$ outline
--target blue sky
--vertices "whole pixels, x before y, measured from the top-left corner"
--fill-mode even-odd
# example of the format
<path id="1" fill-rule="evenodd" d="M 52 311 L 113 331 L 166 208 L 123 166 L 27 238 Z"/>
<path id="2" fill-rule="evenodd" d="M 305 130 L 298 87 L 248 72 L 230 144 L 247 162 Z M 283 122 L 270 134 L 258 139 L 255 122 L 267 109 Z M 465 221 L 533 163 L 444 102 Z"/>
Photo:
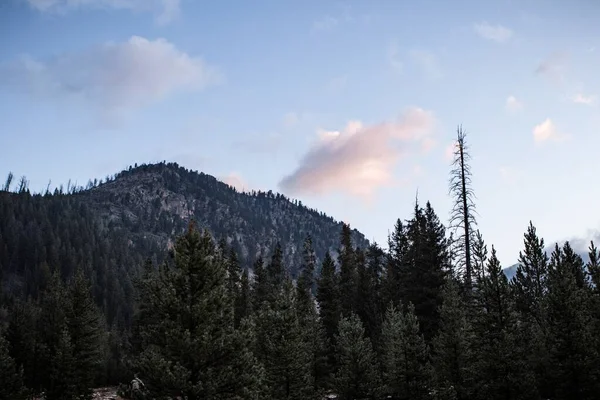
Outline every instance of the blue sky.
<path id="1" fill-rule="evenodd" d="M 600 90 L 600 6 L 594 0 L 446 1 L 285 1 L 99 0 L 5 0 L 0 7 L 0 142 L 0 172 L 27 175 L 32 189 L 42 190 L 50 179 L 55 184 L 104 177 L 135 163 L 171 160 L 249 189 L 277 190 L 343 220 L 383 244 L 397 217 L 409 218 L 417 189 L 423 202 L 429 199 L 443 221 L 448 219 L 450 201 L 448 194 L 449 150 L 458 124 L 463 124 L 470 144 L 480 229 L 489 245 L 494 244 L 505 266 L 515 263 L 529 219 L 548 242 L 572 238 L 584 240 L 595 236 L 600 225 L 599 190 L 597 180 L 600 116 L 599 100 Z"/>

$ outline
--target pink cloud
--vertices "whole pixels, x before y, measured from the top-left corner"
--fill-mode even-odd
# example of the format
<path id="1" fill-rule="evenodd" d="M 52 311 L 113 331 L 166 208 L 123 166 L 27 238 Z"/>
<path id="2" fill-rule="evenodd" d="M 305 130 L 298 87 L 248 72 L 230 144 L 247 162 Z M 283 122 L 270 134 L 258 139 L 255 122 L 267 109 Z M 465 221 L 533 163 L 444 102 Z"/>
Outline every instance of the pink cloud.
<path id="1" fill-rule="evenodd" d="M 396 184 L 401 181 L 394 178 L 393 168 L 400 157 L 405 154 L 411 143 L 423 146 L 429 138 L 435 121 L 432 113 L 419 108 L 410 108 L 397 121 L 369 126 L 365 126 L 359 121 L 350 121 L 343 131 L 320 131 L 318 140 L 310 150 L 305 154 L 296 170 L 282 179 L 279 185 L 282 190 L 294 194 L 323 194 L 335 191 L 342 192 L 369 200 L 378 188 Z"/>
<path id="2" fill-rule="evenodd" d="M 226 176 L 221 178 L 222 181 L 240 192 L 246 192 L 252 190 L 249 186 L 242 178 L 239 174 L 235 172 L 231 172 L 230 174 Z"/>

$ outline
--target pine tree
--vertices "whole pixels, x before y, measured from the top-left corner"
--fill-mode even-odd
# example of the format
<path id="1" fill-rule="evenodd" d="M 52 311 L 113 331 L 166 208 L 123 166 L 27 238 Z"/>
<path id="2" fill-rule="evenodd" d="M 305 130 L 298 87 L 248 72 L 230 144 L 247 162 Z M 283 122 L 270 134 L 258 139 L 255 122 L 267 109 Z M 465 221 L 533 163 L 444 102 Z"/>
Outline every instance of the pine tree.
<path id="1" fill-rule="evenodd" d="M 477 275 L 476 284 L 477 289 L 473 295 L 475 310 L 473 327 L 475 333 L 474 346 L 477 350 L 475 368 L 477 379 L 477 398 L 493 400 L 530 399 L 536 398 L 535 387 L 535 378 L 530 370 L 525 358 L 525 349 L 518 333 L 518 318 L 508 280 L 501 267 L 495 250 L 492 245 L 491 255 L 486 264 L 484 271 Z"/>
<path id="2" fill-rule="evenodd" d="M 472 283 L 472 243 L 474 236 L 474 230 L 477 223 L 475 217 L 474 192 L 472 186 L 472 175 L 471 168 L 469 163 L 470 157 L 466 140 L 466 134 L 462 129 L 460 125 L 457 130 L 457 138 L 454 149 L 454 155 L 450 177 L 450 183 L 449 192 L 452 197 L 454 202 L 450 217 L 450 227 L 457 233 L 454 252 L 458 259 L 459 266 L 464 274 L 463 277 L 467 291 L 470 291 Z"/>
<path id="3" fill-rule="evenodd" d="M 239 327 L 242 320 L 251 316 L 253 311 L 252 302 L 252 296 L 251 283 L 249 277 L 248 268 L 244 268 L 241 278 L 240 283 L 240 289 L 237 297 L 235 300 L 235 328 Z"/>
<path id="4" fill-rule="evenodd" d="M 414 313 L 414 308 L 410 303 L 405 314 L 395 308 L 390 302 L 382 329 L 381 360 L 382 358 L 384 392 L 388 398 L 395 399 L 417 400 L 430 398 L 430 392 L 432 388 L 432 368 L 430 362 L 429 350 L 422 335 L 419 330 L 418 320 Z"/>
<path id="5" fill-rule="evenodd" d="M 472 344 L 473 336 L 472 328 L 468 320 L 464 302 L 459 292 L 458 284 L 453 279 L 449 279 L 445 285 L 443 293 L 443 301 L 440 313 L 440 330 L 433 342 L 433 353 L 432 358 L 435 371 L 436 389 L 436 398 L 447 400 L 472 400 L 473 372 L 472 368 L 473 356 Z"/>
<path id="6" fill-rule="evenodd" d="M 253 265 L 254 278 L 252 285 L 252 295 L 254 311 L 260 310 L 269 299 L 270 288 L 266 269 L 265 268 L 263 259 L 260 255 L 255 261 Z"/>
<path id="7" fill-rule="evenodd" d="M 99 311 L 95 305 L 91 296 L 90 285 L 83 275 L 83 271 L 79 269 L 69 290 L 70 307 L 67 312 L 67 324 L 70 337 L 70 344 L 74 361 L 74 383 L 77 394 L 86 398 L 91 398 L 94 381 L 98 374 L 103 361 L 101 352 L 106 339 L 105 335 L 106 329 Z"/>
<path id="8" fill-rule="evenodd" d="M 337 371 L 333 378 L 333 386 L 334 392 L 338 395 L 341 400 L 348 400 L 372 398 L 376 396 L 379 384 L 378 379 L 376 357 L 369 339 L 365 337 L 365 332 L 361 322 L 357 315 L 353 313 L 348 317 L 341 319 L 339 326 L 339 333 L 336 337 L 336 349 Z"/>
<path id="9" fill-rule="evenodd" d="M 186 234 L 177 240 L 174 255 L 174 266 L 163 268 L 141 287 L 141 306 L 153 314 L 153 318 L 144 320 L 139 330 L 144 342 L 144 350 L 136 356 L 135 368 L 153 396 L 187 396 L 188 400 L 201 399 L 256 399 L 260 388 L 260 369 L 246 344 L 250 339 L 246 337 L 247 331 L 234 329 L 233 310 L 227 288 L 227 265 L 213 244 L 211 236 L 206 232 L 201 235 L 191 223 Z"/>
<path id="10" fill-rule="evenodd" d="M 546 299 L 548 310 L 548 328 L 550 341 L 549 346 L 551 387 L 555 399 L 566 399 L 575 398 L 584 400 L 596 398 L 600 390 L 597 377 L 600 371 L 597 364 L 598 356 L 594 342 L 595 335 L 592 316 L 588 307 L 589 301 L 589 294 L 587 290 L 579 286 L 580 272 L 583 268 L 583 263 L 579 257 L 573 257 L 571 248 L 567 241 L 561 250 L 557 244 L 551 257 L 547 282 L 548 292 Z"/>
<path id="11" fill-rule="evenodd" d="M 317 296 L 319 307 L 319 315 L 324 327 L 328 344 L 328 358 L 331 365 L 334 363 L 334 353 L 333 348 L 335 335 L 338 331 L 338 324 L 340 316 L 339 290 L 338 285 L 338 278 L 333 260 L 328 251 L 325 255 L 322 265 L 321 273 L 318 281 Z"/>
<path id="12" fill-rule="evenodd" d="M 588 274 L 590 280 L 593 285 L 593 289 L 596 294 L 600 294 L 600 255 L 596 247 L 592 241 L 590 244 L 588 255 L 589 260 L 586 266 L 586 270 Z"/>
<path id="13" fill-rule="evenodd" d="M 384 304 L 389 304 L 390 301 L 397 306 L 402 302 L 403 295 L 401 277 L 402 271 L 408 263 L 408 259 L 409 243 L 407 235 L 407 228 L 400 218 L 396 222 L 393 233 L 388 237 L 388 244 L 389 250 L 384 283 L 384 293 L 383 298 Z"/>
<path id="14" fill-rule="evenodd" d="M 305 314 L 309 314 L 314 307 L 313 289 L 315 281 L 315 276 L 314 278 L 316 263 L 316 258 L 312 243 L 312 239 L 309 235 L 305 240 L 303 248 L 303 263 L 301 267 L 300 275 L 297 282 L 297 303 L 299 312 Z"/>
<path id="15" fill-rule="evenodd" d="M 8 400 L 12 399 L 17 400 L 25 399 L 27 394 L 23 382 L 23 368 L 18 366 L 15 361 L 10 355 L 9 348 L 9 344 L 4 335 L 0 333 L 0 383 L 0 400 Z"/>
<path id="16" fill-rule="evenodd" d="M 373 341 L 374 345 L 378 340 L 379 333 L 383 318 L 382 295 L 382 280 L 381 278 L 385 254 L 381 248 L 375 242 L 368 247 L 365 261 L 360 256 L 357 270 L 358 284 L 357 293 L 359 301 L 357 305 L 357 314 L 363 322 L 367 336 Z"/>
<path id="17" fill-rule="evenodd" d="M 548 338 L 546 299 L 548 291 L 547 283 L 548 275 L 548 257 L 545 251 L 545 246 L 543 238 L 538 237 L 536 229 L 530 221 L 527 231 L 524 235 L 524 251 L 520 252 L 518 266 L 511 283 L 516 308 L 521 322 L 519 332 L 522 344 L 528 351 L 525 356 L 531 369 L 536 373 L 537 386 L 543 399 L 552 396 L 549 391 L 552 386 L 552 379 L 549 375 L 550 361 L 548 357 Z"/>
<path id="18" fill-rule="evenodd" d="M 357 287 L 356 262 L 357 264 L 356 254 L 352 242 L 350 225 L 343 223 L 341 235 L 341 246 L 339 250 L 339 261 L 340 269 L 339 280 L 340 300 L 341 312 L 343 316 L 347 316 L 356 310 L 356 293 Z"/>
<path id="19" fill-rule="evenodd" d="M 277 293 L 273 304 L 261 310 L 257 320 L 258 338 L 257 342 L 258 348 L 257 354 L 265 367 L 269 398 L 274 400 L 279 399 L 306 399 L 314 396 L 310 361 L 312 357 L 305 345 L 301 327 L 295 309 L 294 289 L 290 280 L 285 280 L 282 290 Z"/>
<path id="20" fill-rule="evenodd" d="M 283 253 L 282 248 L 280 243 L 278 242 L 275 247 L 271 260 L 267 266 L 266 271 L 269 284 L 269 292 L 272 296 L 276 294 L 281 289 L 286 277 L 286 272 L 285 268 L 283 264 Z"/>
<path id="21" fill-rule="evenodd" d="M 76 400 L 79 396 L 78 387 L 78 380 L 76 376 L 76 369 L 75 364 L 76 360 L 73 355 L 73 348 L 68 328 L 65 323 L 59 337 L 51 356 L 48 374 L 49 381 L 45 393 L 46 400 Z M 85 394 L 87 399 L 87 392 Z"/>

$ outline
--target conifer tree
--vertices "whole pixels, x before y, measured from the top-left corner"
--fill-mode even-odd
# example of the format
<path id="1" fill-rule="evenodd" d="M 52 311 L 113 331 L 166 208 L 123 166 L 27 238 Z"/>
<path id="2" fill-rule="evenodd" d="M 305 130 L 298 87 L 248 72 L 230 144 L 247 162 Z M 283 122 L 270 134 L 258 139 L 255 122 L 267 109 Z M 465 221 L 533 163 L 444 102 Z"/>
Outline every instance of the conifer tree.
<path id="1" fill-rule="evenodd" d="M 319 313 L 325 329 L 328 340 L 332 343 L 337 330 L 340 313 L 338 282 L 338 278 L 334 262 L 329 253 L 327 251 L 322 264 L 321 273 L 318 281 L 317 298 L 319 306 Z"/>
<path id="2" fill-rule="evenodd" d="M 600 255 L 596 246 L 591 241 L 590 245 L 588 255 L 589 260 L 586 266 L 586 270 L 590 280 L 593 286 L 593 290 L 597 295 L 600 294 Z"/>
<path id="3" fill-rule="evenodd" d="M 536 229 L 530 221 L 527 231 L 524 235 L 524 251 L 519 253 L 519 261 L 515 275 L 511 281 L 512 290 L 516 309 L 519 314 L 520 325 L 519 332 L 522 344 L 528 351 L 525 355 L 530 367 L 536 374 L 537 386 L 543 399 L 552 395 L 549 391 L 552 385 L 551 378 L 548 373 L 549 368 L 547 319 L 546 298 L 548 290 L 547 282 L 548 276 L 548 257 L 545 251 L 544 238 L 538 237 Z"/>
<path id="4" fill-rule="evenodd" d="M 585 288 L 579 286 L 580 272 L 583 268 L 583 263 L 579 257 L 573 257 L 571 248 L 567 241 L 562 249 L 556 245 L 551 257 L 547 283 L 548 287 L 547 302 L 549 342 L 551 397 L 558 399 L 566 399 L 575 398 L 584 400 L 597 398 L 600 388 L 597 377 L 599 372 L 597 347 L 593 346 L 595 335 L 592 316 L 588 307 L 589 301 L 589 294 Z"/>
<path id="5" fill-rule="evenodd" d="M 341 245 L 339 251 L 339 265 L 340 267 L 339 280 L 340 300 L 341 312 L 343 316 L 347 316 L 356 310 L 357 270 L 357 260 L 355 251 L 352 242 L 350 226 L 343 222 L 341 236 Z"/>
<path id="6" fill-rule="evenodd" d="M 443 293 L 443 302 L 440 311 L 440 327 L 438 335 L 434 338 L 432 359 L 435 371 L 436 390 L 436 398 L 443 400 L 472 400 L 473 372 L 472 368 L 473 358 L 473 350 L 472 346 L 473 336 L 472 328 L 468 320 L 464 302 L 459 290 L 457 282 L 452 279 L 448 279 L 445 285 Z"/>
<path id="7" fill-rule="evenodd" d="M 518 318 L 508 280 L 501 267 L 495 250 L 492 245 L 491 255 L 485 266 L 484 271 L 477 275 L 476 285 L 477 289 L 473 295 L 473 301 L 476 308 L 473 325 L 475 334 L 474 345 L 476 352 L 475 372 L 477 377 L 477 398 L 493 400 L 530 399 L 536 398 L 535 387 L 535 378 L 526 361 L 524 344 L 518 333 Z"/>
<path id="8" fill-rule="evenodd" d="M 210 235 L 206 231 L 201 235 L 191 223 L 186 234 L 178 238 L 175 248 L 173 267 L 160 269 L 141 289 L 141 306 L 153 314 L 154 318 L 145 320 L 139 330 L 144 342 L 144 350 L 136 357 L 135 368 L 153 396 L 185 396 L 189 399 L 256 399 L 260 388 L 261 375 L 256 361 L 245 344 L 249 341 L 244 330 L 235 331 L 232 303 L 227 290 L 227 267 L 225 261 L 215 248 Z"/>
<path id="9" fill-rule="evenodd" d="M 254 278 L 252 285 L 252 294 L 254 311 L 260 310 L 269 299 L 270 288 L 267 273 L 262 256 L 259 256 L 255 261 L 253 265 Z"/>
<path id="10" fill-rule="evenodd" d="M 251 283 L 249 277 L 248 268 L 244 268 L 241 278 L 240 283 L 240 289 L 237 297 L 235 300 L 235 328 L 239 327 L 240 324 L 243 319 L 252 316 L 252 296 Z"/>
<path id="11" fill-rule="evenodd" d="M 267 266 L 266 270 L 267 274 L 267 278 L 269 283 L 269 291 L 271 295 L 275 295 L 281 289 L 286 277 L 286 271 L 283 262 L 283 253 L 282 248 L 279 242 L 276 245 L 272 255 L 271 260 Z"/>
<path id="12" fill-rule="evenodd" d="M 408 258 L 409 244 L 407 234 L 407 228 L 401 219 L 397 219 L 394 230 L 388 239 L 388 245 L 389 249 L 384 284 L 384 291 L 383 300 L 387 305 L 391 301 L 394 305 L 398 306 L 402 301 L 403 294 L 402 290 L 401 273 L 408 263 Z"/>
<path id="13" fill-rule="evenodd" d="M 365 260 L 359 262 L 357 271 L 358 283 L 357 293 L 359 301 L 357 305 L 357 314 L 363 322 L 367 336 L 373 341 L 374 345 L 377 342 L 383 318 L 382 295 L 382 280 L 381 278 L 385 254 L 381 248 L 375 242 L 368 247 Z"/>
<path id="14" fill-rule="evenodd" d="M 90 285 L 80 268 L 76 274 L 69 290 L 69 296 L 70 306 L 67 311 L 67 324 L 70 337 L 70 345 L 72 350 L 74 374 L 73 384 L 78 395 L 90 399 L 92 395 L 91 389 L 102 365 L 102 351 L 106 338 L 104 333 L 106 329 L 102 317 L 91 296 Z"/>
<path id="15" fill-rule="evenodd" d="M 351 313 L 349 317 L 342 318 L 339 325 L 339 333 L 336 337 L 336 351 L 337 371 L 333 378 L 333 385 L 334 393 L 338 395 L 341 400 L 348 400 L 374 398 L 377 394 L 379 384 L 378 379 L 376 357 L 369 339 L 365 336 L 365 332 L 361 322 L 356 314 Z"/>
<path id="16" fill-rule="evenodd" d="M 73 355 L 73 348 L 68 328 L 66 324 L 62 328 L 60 335 L 51 355 L 48 373 L 49 381 L 45 393 L 46 400 L 54 400 L 75 399 L 79 397 L 78 386 L 76 375 L 76 368 L 75 366 L 76 360 Z M 90 398 L 89 393 L 84 393 L 85 399 Z"/>
<path id="17" fill-rule="evenodd" d="M 279 399 L 307 399 L 314 396 L 310 361 L 312 357 L 302 335 L 302 328 L 296 314 L 294 294 L 294 287 L 288 278 L 283 284 L 283 288 L 275 294 L 275 302 L 261 310 L 257 318 L 258 337 L 257 342 L 258 350 L 257 354 L 265 367 L 269 398 L 274 400 Z"/>
<path id="18" fill-rule="evenodd" d="M 450 217 L 450 227 L 456 233 L 453 253 L 457 258 L 458 265 L 462 272 L 467 291 L 470 291 L 472 283 L 472 243 L 474 236 L 474 230 L 477 223 L 475 217 L 474 192 L 472 186 L 472 175 L 471 168 L 469 163 L 470 157 L 466 140 L 466 133 L 462 130 L 462 126 L 457 127 L 457 139 L 455 143 L 452 168 L 450 175 L 450 181 L 449 192 L 453 199 L 453 205 Z"/>
<path id="19" fill-rule="evenodd" d="M 414 313 L 414 307 L 410 303 L 405 315 L 390 302 L 382 329 L 381 357 L 383 370 L 383 391 L 388 398 L 412 400 L 428 399 L 432 388 L 432 380 L 433 372 L 430 362 L 429 350 L 422 335 L 419 330 L 418 320 Z"/>
<path id="20" fill-rule="evenodd" d="M 308 315 L 314 307 L 313 289 L 315 281 L 316 258 L 312 243 L 312 238 L 308 235 L 304 242 L 303 249 L 303 262 L 297 284 L 297 303 L 299 312 L 305 315 Z"/>

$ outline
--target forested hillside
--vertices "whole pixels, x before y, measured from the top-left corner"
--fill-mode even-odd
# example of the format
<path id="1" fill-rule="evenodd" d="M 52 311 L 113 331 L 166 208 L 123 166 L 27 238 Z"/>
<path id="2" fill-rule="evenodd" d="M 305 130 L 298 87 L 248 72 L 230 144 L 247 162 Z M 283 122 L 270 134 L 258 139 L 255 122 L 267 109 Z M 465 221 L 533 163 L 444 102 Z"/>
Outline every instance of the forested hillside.
<path id="1" fill-rule="evenodd" d="M 322 399 L 326 396 L 347 400 L 369 399 L 442 400 L 598 399 L 600 395 L 600 255 L 592 243 L 586 264 L 567 242 L 547 255 L 545 244 L 532 223 L 527 227 L 514 278 L 506 278 L 493 246 L 488 247 L 477 226 L 464 136 L 459 129 L 451 185 L 455 205 L 449 230 L 429 203 L 416 201 L 410 215 L 396 220 L 386 252 L 344 225 L 269 194 L 241 195 L 206 176 L 163 164 L 132 169 L 102 183 L 91 183 L 87 189 L 32 196 L 23 181 L 16 193 L 2 193 L 1 261 L 3 282 L 0 346 L 0 381 L 0 398 L 21 399 L 43 392 L 47 400 L 91 398 L 91 387 L 129 382 L 136 374 L 144 384 L 134 396 L 150 399 Z M 288 226 L 305 213 L 301 231 L 294 231 Z M 211 227 L 212 223 L 231 228 L 231 232 Z M 252 269 L 242 262 L 244 253 L 252 263 Z M 244 237 L 257 234 L 255 246 Z M 317 237 L 324 254 L 317 257 Z M 236 207 L 224 199 L 237 198 Z M 208 201 L 202 193 L 216 193 Z M 122 396 L 132 395 L 124 386 Z"/>

